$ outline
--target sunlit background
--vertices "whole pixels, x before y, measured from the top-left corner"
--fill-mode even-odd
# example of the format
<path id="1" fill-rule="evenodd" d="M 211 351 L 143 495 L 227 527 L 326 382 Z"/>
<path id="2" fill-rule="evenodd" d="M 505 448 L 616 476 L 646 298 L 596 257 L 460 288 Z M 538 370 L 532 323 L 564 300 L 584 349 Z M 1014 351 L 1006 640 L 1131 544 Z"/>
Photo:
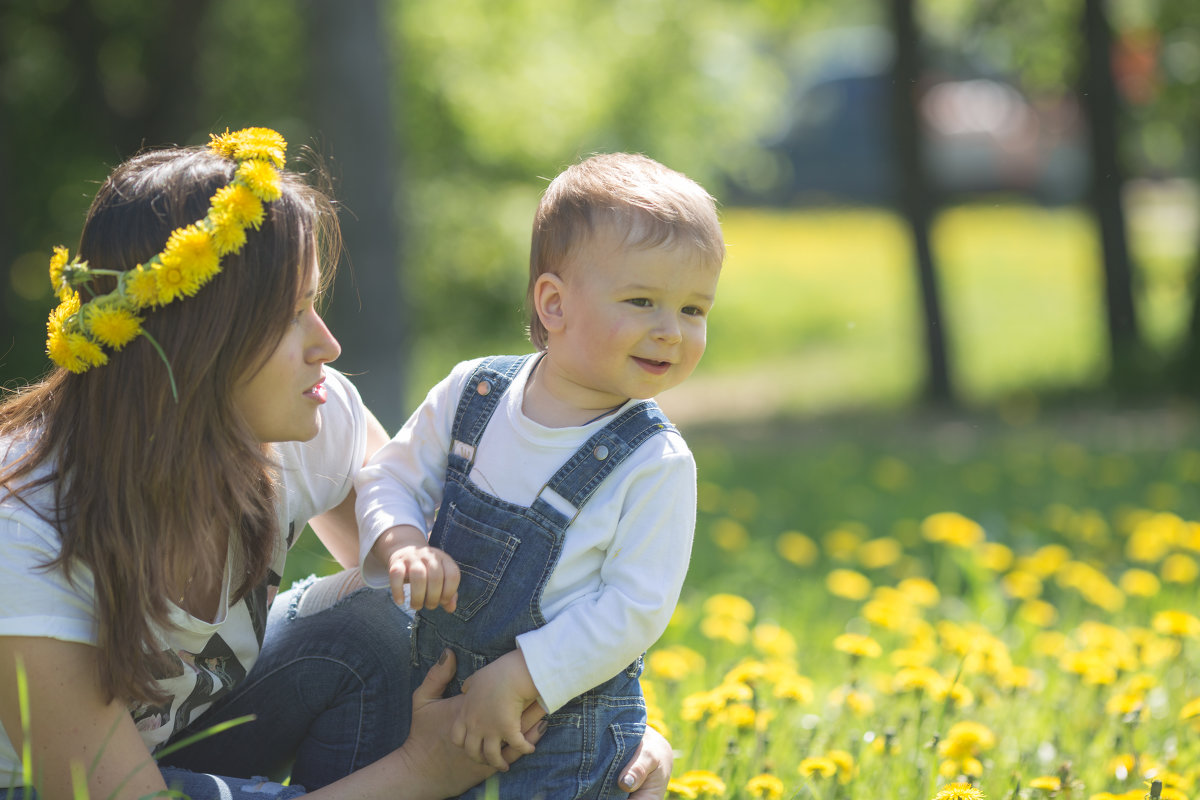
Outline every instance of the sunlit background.
<path id="1" fill-rule="evenodd" d="M 1198 774 L 1200 523 L 1200 318 L 1197 314 L 1200 4 L 1178 0 L 377 0 L 190 0 L 9 0 L 0 7 L 0 378 L 11 388 L 45 373 L 44 320 L 53 303 L 46 268 L 52 245 L 74 246 L 88 202 L 109 169 L 144 146 L 201 143 L 228 126 L 271 125 L 333 175 L 348 246 L 327 314 L 346 351 L 338 362 L 393 431 L 432 385 L 460 358 L 525 350 L 523 302 L 531 216 L 545 184 L 566 165 L 594 151 L 639 150 L 699 180 L 718 198 L 729 249 L 704 360 L 693 379 L 659 399 L 697 453 L 701 509 L 690 573 L 676 620 L 646 663 L 652 718 L 679 749 L 673 797 L 941 798 L 1074 796 L 1115 797 L 1194 797 Z M 307 533 L 288 561 L 289 578 L 336 567 Z"/>

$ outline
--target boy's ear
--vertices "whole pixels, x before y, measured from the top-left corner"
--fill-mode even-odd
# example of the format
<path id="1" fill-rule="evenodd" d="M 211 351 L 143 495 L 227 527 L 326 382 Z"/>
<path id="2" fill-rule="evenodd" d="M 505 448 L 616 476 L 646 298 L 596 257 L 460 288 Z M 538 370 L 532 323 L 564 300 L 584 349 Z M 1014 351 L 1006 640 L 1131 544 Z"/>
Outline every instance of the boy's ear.
<path id="1" fill-rule="evenodd" d="M 564 294 L 564 284 L 562 278 L 555 274 L 547 272 L 542 274 L 536 279 L 533 292 L 533 304 L 539 319 L 547 332 L 557 332 L 562 330 L 565 317 L 563 306 Z"/>

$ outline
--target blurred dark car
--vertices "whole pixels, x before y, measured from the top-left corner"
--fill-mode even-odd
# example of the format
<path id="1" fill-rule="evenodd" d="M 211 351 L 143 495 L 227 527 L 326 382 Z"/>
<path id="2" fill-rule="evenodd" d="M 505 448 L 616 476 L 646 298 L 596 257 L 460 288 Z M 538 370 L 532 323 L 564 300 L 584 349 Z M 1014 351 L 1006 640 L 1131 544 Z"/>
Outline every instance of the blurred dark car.
<path id="1" fill-rule="evenodd" d="M 792 96 L 776 135 L 764 143 L 774 158 L 778 179 L 743 191 L 739 201 L 792 205 L 843 204 L 892 205 L 896 197 L 896 172 L 892 147 L 890 40 L 883 30 L 828 32 L 791 68 Z M 946 202 L 997 194 L 1025 197 L 1047 205 L 1076 202 L 1085 191 L 1086 157 L 1078 113 L 1070 97 L 1033 101 L 1002 76 L 977 74 L 960 67 L 929 70 L 917 95 L 923 138 L 923 153 L 935 201 Z"/>

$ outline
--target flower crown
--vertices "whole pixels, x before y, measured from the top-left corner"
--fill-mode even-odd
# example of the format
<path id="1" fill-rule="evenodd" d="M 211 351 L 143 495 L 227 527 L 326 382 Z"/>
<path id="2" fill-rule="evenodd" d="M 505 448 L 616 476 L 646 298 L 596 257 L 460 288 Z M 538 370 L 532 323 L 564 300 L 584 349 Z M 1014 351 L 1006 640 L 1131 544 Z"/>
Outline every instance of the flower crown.
<path id="1" fill-rule="evenodd" d="M 221 271 L 220 258 L 240 251 L 247 241 L 246 228 L 259 229 L 265 218 L 264 204 L 278 199 L 282 192 L 280 171 L 285 165 L 286 142 L 280 134 L 268 128 L 250 128 L 211 136 L 210 149 L 238 164 L 233 181 L 215 192 L 205 218 L 172 231 L 162 252 L 129 270 L 92 269 L 77 256 L 69 261 L 67 247 L 55 247 L 49 268 L 51 284 L 61 304 L 49 314 L 46 352 L 54 363 L 76 374 L 109 362 L 105 347 L 117 352 L 140 335 L 151 343 L 167 365 L 172 391 L 177 397 L 173 374 L 160 344 L 142 328 L 142 313 L 195 294 Z M 99 296 L 92 293 L 89 284 L 97 274 L 117 277 L 115 290 Z M 85 303 L 76 287 L 87 287 L 91 298 Z"/>

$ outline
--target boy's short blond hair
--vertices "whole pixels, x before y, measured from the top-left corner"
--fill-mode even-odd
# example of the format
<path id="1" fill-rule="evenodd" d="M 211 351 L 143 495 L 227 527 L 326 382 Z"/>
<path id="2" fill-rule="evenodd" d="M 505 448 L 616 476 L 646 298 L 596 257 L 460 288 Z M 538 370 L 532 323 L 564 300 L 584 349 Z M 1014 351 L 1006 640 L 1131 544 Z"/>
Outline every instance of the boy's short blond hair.
<path id="1" fill-rule="evenodd" d="M 719 266 L 724 260 L 725 247 L 713 197 L 692 179 L 643 155 L 624 153 L 594 155 L 567 168 L 552 181 L 541 198 L 533 224 L 527 297 L 530 341 L 541 351 L 546 348 L 546 334 L 533 305 L 533 288 L 539 276 L 547 272 L 561 274 L 577 248 L 603 224 L 624 235 L 624 245 L 637 248 L 685 247 L 694 249 L 703 262 Z"/>

